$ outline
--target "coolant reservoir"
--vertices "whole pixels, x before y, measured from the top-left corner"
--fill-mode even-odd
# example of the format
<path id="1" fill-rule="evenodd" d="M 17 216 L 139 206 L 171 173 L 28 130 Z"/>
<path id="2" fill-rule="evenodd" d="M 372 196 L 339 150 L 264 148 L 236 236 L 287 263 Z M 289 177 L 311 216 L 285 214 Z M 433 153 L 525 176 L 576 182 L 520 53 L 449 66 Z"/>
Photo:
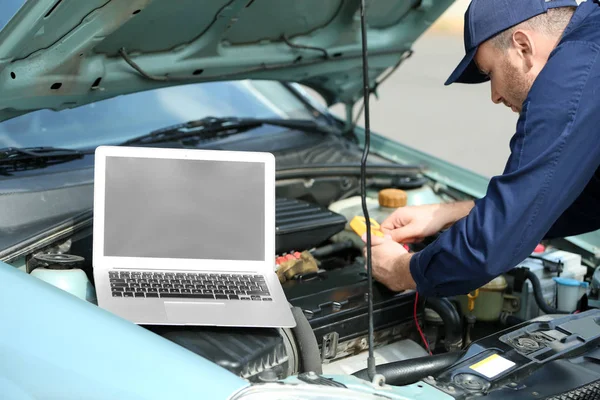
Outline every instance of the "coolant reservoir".
<path id="1" fill-rule="evenodd" d="M 407 194 L 405 191 L 398 189 L 384 189 L 379 191 L 378 200 L 378 207 L 374 209 L 373 214 L 369 216 L 381 224 L 395 211 L 399 208 L 407 205 Z"/>

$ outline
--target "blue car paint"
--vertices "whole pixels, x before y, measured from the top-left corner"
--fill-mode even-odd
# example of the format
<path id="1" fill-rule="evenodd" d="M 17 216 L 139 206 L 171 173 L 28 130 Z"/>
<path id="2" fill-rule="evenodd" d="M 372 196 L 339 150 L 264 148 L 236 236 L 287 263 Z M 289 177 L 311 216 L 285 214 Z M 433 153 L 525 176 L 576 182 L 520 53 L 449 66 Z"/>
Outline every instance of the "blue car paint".
<path id="1" fill-rule="evenodd" d="M 213 363 L 143 328 L 131 323 L 4 263 L 0 263 L 0 397 L 13 400 L 37 399 L 86 400 L 107 399 L 161 399 L 226 399 L 242 388 L 248 385 L 246 381 Z"/>

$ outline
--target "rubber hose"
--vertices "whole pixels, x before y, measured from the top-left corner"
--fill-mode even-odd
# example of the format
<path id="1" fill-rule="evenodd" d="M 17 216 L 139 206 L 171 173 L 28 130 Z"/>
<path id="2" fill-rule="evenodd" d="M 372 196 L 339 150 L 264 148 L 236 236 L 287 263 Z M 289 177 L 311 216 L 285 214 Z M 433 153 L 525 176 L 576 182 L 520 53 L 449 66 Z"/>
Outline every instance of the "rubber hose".
<path id="1" fill-rule="evenodd" d="M 439 314 L 444 324 L 445 332 L 445 346 L 447 351 L 451 352 L 462 349 L 463 331 L 462 321 L 458 312 L 450 300 L 446 298 L 435 298 L 427 298 L 425 305 Z"/>
<path id="2" fill-rule="evenodd" d="M 526 278 L 530 280 L 532 284 L 534 296 L 536 303 L 541 311 L 542 311 L 546 314 L 570 314 L 567 312 L 559 311 L 546 303 L 543 294 L 540 282 L 538 277 L 534 273 L 527 269 Z"/>
<path id="3" fill-rule="evenodd" d="M 394 362 L 377 366 L 376 373 L 384 376 L 387 384 L 398 386 L 413 384 L 428 376 L 434 376 L 455 363 L 466 353 L 466 349 L 460 351 L 454 352 L 422 357 Z M 354 373 L 353 375 L 364 380 L 369 380 L 367 369 L 363 369 Z"/>
<path id="4" fill-rule="evenodd" d="M 500 321 L 505 325 L 509 327 L 515 326 L 525 322 L 525 320 L 521 318 L 517 317 L 513 315 L 507 315 L 505 316 L 501 316 Z"/>
<path id="5" fill-rule="evenodd" d="M 322 374 L 322 364 L 318 344 L 312 328 L 302 310 L 297 307 L 292 307 L 292 313 L 296 322 L 296 327 L 292 328 L 292 331 L 296 339 L 299 351 L 300 363 L 300 372 L 314 372 L 317 374 Z"/>
<path id="6" fill-rule="evenodd" d="M 354 242 L 351 240 L 344 241 L 331 244 L 318 248 L 314 249 L 311 253 L 315 258 L 322 258 L 341 251 L 344 250 L 350 249 L 354 247 Z"/>

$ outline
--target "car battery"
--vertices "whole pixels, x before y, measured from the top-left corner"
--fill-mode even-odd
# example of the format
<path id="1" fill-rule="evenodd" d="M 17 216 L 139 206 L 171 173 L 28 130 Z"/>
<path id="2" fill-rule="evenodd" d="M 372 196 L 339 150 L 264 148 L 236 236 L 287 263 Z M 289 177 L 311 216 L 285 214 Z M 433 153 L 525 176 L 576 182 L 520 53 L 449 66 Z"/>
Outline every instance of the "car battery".
<path id="1" fill-rule="evenodd" d="M 582 281 L 587 271 L 587 267 L 582 264 L 580 255 L 574 253 L 558 250 L 560 251 L 550 251 L 534 255 L 540 258 L 527 258 L 516 267 L 526 267 L 539 278 L 544 298 L 547 304 L 552 307 L 556 308 L 556 284 L 552 278 L 559 276 L 558 272 L 554 272 L 545 266 L 554 266 L 562 262 L 562 270 L 560 277 L 575 279 Z M 520 293 L 516 291 L 512 294 L 519 299 L 520 305 L 520 310 L 513 315 L 525 320 L 529 320 L 543 314 L 536 303 L 531 282 L 526 280 Z M 507 281 L 513 286 L 514 282 L 514 278 L 507 275 Z"/>

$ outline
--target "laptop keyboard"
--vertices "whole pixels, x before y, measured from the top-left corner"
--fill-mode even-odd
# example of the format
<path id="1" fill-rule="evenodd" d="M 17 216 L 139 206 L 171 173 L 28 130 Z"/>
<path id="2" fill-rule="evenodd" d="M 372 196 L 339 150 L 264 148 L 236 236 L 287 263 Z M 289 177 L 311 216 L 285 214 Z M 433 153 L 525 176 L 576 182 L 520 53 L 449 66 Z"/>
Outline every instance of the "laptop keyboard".
<path id="1" fill-rule="evenodd" d="M 124 271 L 108 271 L 111 287 L 112 297 L 137 298 L 172 298 L 195 299 L 208 299 L 250 301 L 272 301 L 265 279 L 262 275 L 248 274 L 227 274 L 187 273 Z"/>

